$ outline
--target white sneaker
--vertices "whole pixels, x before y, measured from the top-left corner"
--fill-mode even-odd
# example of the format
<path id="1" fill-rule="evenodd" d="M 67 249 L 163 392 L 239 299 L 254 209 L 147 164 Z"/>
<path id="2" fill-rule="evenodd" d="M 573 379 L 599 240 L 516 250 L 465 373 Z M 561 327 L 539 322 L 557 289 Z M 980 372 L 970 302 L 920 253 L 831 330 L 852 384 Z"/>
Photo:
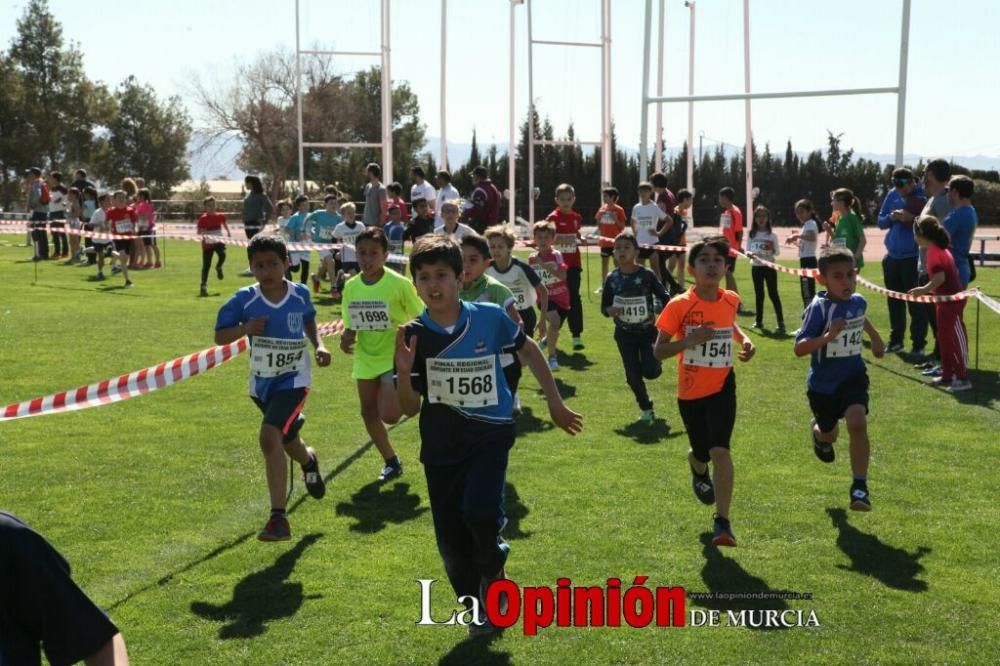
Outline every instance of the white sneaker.
<path id="1" fill-rule="evenodd" d="M 550 370 L 554 371 L 559 369 L 558 359 L 554 356 L 549 358 L 548 363 Z"/>
<path id="2" fill-rule="evenodd" d="M 652 423 L 655 419 L 655 414 L 652 408 L 647 410 L 643 410 L 639 418 L 639 421 L 645 423 Z"/>
<path id="3" fill-rule="evenodd" d="M 947 390 L 952 393 L 956 393 L 970 390 L 973 388 L 971 381 L 967 379 L 963 380 L 959 379 L 954 379 L 951 383 Z"/>
<path id="4" fill-rule="evenodd" d="M 600 287 L 593 291 L 594 294 L 600 294 L 603 292 L 603 288 Z"/>
<path id="5" fill-rule="evenodd" d="M 519 395 L 515 395 L 513 401 L 513 413 L 516 415 L 521 415 L 522 411 L 521 401 Z"/>

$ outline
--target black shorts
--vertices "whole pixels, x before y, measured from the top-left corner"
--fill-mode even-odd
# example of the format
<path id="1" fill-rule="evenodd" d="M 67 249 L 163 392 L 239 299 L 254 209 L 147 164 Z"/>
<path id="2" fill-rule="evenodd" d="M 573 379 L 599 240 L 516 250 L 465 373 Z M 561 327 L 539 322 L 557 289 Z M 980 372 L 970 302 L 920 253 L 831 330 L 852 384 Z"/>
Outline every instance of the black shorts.
<path id="1" fill-rule="evenodd" d="M 95 242 L 93 245 L 95 249 L 96 255 L 101 255 L 106 257 L 109 256 L 113 248 L 112 244 L 109 242 Z"/>
<path id="2" fill-rule="evenodd" d="M 535 329 L 537 325 L 537 316 L 534 308 L 532 307 L 523 309 L 519 309 L 518 312 L 521 317 L 524 331 L 526 336 L 533 339 Z"/>
<path id="3" fill-rule="evenodd" d="M 853 405 L 863 405 L 867 415 L 869 404 L 869 379 L 867 373 L 864 372 L 845 381 L 839 385 L 833 394 L 826 394 L 813 391 L 807 391 L 807 395 L 811 409 L 821 432 L 828 433 L 835 429 L 839 420 L 844 417 L 846 410 Z"/>
<path id="4" fill-rule="evenodd" d="M 278 391 L 271 395 L 267 403 L 256 397 L 250 397 L 263 414 L 262 425 L 270 425 L 280 430 L 285 444 L 291 443 L 297 437 L 300 430 L 305 421 L 302 411 L 309 389 L 305 388 L 297 388 Z"/>
<path id="5" fill-rule="evenodd" d="M 613 246 L 609 247 L 601 246 L 600 249 L 600 256 L 605 257 L 609 257 L 613 256 Z"/>
<path id="6" fill-rule="evenodd" d="M 114 239 L 113 242 L 115 250 L 119 252 L 130 252 L 132 247 L 133 241 L 132 239 Z"/>
<path id="7" fill-rule="evenodd" d="M 558 313 L 560 321 L 560 327 L 564 323 L 569 314 L 569 310 L 565 310 L 561 308 L 557 305 L 551 300 L 549 300 L 547 306 L 547 312 L 555 311 Z"/>
<path id="8" fill-rule="evenodd" d="M 351 272 L 355 273 L 359 273 L 359 266 L 357 262 L 343 262 L 341 268 L 345 273 Z"/>
<path id="9" fill-rule="evenodd" d="M 149 247 L 150 246 L 156 246 L 156 240 L 155 236 L 150 235 L 145 237 L 142 239 L 145 246 Z"/>
<path id="10" fill-rule="evenodd" d="M 727 273 L 733 273 L 735 269 L 736 263 L 736 257 L 727 253 L 726 260 Z"/>
<path id="11" fill-rule="evenodd" d="M 678 407 L 687 432 L 692 452 L 696 460 L 706 463 L 710 460 L 709 450 L 718 447 L 729 449 L 732 432 L 735 424 L 736 404 L 735 372 L 731 371 L 719 392 L 705 397 L 691 400 L 678 400 Z"/>
<path id="12" fill-rule="evenodd" d="M 651 258 L 653 254 L 656 250 L 652 248 L 639 248 L 638 254 L 639 260 L 647 260 Z"/>

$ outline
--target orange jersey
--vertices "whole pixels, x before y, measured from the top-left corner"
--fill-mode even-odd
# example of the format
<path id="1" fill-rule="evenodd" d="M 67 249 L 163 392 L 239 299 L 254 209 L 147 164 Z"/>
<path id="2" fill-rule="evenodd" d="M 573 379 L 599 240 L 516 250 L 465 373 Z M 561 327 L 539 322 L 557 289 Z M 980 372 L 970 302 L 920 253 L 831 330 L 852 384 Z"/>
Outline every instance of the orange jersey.
<path id="1" fill-rule="evenodd" d="M 697 296 L 694 286 L 685 293 L 671 300 L 663 310 L 656 321 L 656 328 L 676 340 L 684 339 L 688 327 L 696 327 L 707 324 L 716 329 L 732 329 L 732 339 L 714 340 L 678 354 L 678 399 L 691 400 L 705 397 L 719 392 L 732 369 L 731 364 L 738 350 L 733 348 L 736 332 L 735 327 L 740 298 L 737 293 L 719 288 L 717 300 L 707 301 Z"/>
<path id="2" fill-rule="evenodd" d="M 598 228 L 600 237 L 614 239 L 624 228 L 627 217 L 623 208 L 616 204 L 609 206 L 605 203 L 598 212 L 599 216 Z M 604 247 L 611 247 L 614 243 L 602 240 L 598 243 Z"/>

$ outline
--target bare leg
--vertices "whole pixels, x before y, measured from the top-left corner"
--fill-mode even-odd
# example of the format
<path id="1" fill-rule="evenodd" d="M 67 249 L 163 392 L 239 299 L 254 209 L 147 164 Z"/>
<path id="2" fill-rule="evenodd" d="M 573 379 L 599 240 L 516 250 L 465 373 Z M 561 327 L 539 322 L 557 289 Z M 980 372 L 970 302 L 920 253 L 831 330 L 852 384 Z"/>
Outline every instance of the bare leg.
<path id="1" fill-rule="evenodd" d="M 261 428 L 259 439 L 260 447 L 264 456 L 266 475 L 270 499 L 272 509 L 285 509 L 287 495 L 288 473 L 285 463 L 285 455 L 282 444 L 282 435 L 279 429 L 273 426 L 264 424 Z"/>
<path id="2" fill-rule="evenodd" d="M 713 477 L 716 501 L 716 509 L 718 516 L 729 519 L 729 513 L 733 491 L 734 479 L 734 469 L 729 449 L 714 446 L 709 452 L 713 465 Z"/>
<path id="3" fill-rule="evenodd" d="M 396 453 L 391 445 L 387 431 L 379 413 L 379 379 L 373 380 L 358 380 L 357 384 L 362 416 L 367 432 L 381 455 L 387 461 L 395 457 Z"/>
<path id="4" fill-rule="evenodd" d="M 845 411 L 845 418 L 850 438 L 850 459 L 853 476 L 860 478 L 867 478 L 870 455 L 870 442 L 867 431 L 865 408 L 861 405 L 852 405 Z"/>

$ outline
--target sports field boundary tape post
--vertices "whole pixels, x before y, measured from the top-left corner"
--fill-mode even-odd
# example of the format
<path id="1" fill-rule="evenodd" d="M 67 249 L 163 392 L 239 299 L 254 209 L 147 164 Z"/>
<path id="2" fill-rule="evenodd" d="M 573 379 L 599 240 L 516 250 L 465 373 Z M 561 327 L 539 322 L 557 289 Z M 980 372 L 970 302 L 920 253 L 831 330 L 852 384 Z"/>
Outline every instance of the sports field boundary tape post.
<path id="1" fill-rule="evenodd" d="M 249 339 L 244 337 L 226 345 L 219 345 L 117 377 L 21 402 L 12 403 L 0 409 L 0 422 L 85 409 L 122 401 L 150 393 L 203 373 L 227 362 L 249 349 Z M 320 337 L 339 335 L 344 331 L 343 322 L 339 320 L 318 325 L 317 332 Z"/>

